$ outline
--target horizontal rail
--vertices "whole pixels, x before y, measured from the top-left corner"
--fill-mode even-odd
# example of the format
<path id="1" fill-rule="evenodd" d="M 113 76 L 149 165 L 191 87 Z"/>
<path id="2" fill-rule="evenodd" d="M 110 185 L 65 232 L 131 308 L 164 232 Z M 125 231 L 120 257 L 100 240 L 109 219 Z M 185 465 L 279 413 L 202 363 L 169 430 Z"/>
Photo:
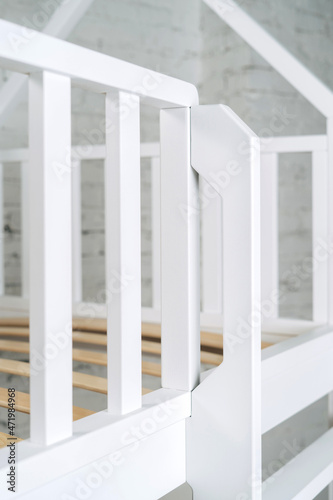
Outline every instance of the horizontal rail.
<path id="1" fill-rule="evenodd" d="M 269 153 L 284 153 L 307 152 L 327 151 L 328 145 L 327 135 L 305 135 L 303 136 L 289 136 L 273 137 L 261 138 L 260 142 L 261 152 L 262 154 Z"/>
<path id="2" fill-rule="evenodd" d="M 262 433 L 266 432 L 333 390 L 333 372 L 332 368 L 333 346 L 333 330 L 329 327 L 322 327 L 289 339 L 284 342 L 275 345 L 262 352 Z"/>
<path id="3" fill-rule="evenodd" d="M 73 145 L 71 150 L 72 159 L 89 160 L 94 160 L 105 159 L 106 155 L 106 149 L 104 144 L 101 145 L 97 144 L 85 144 L 81 145 Z M 29 157 L 29 148 L 16 148 L 14 149 L 4 149 L 0 150 L 0 162 L 10 163 L 14 162 L 16 163 L 28 161 Z M 141 144 L 140 154 L 141 158 L 154 158 L 160 156 L 160 146 L 158 142 L 147 142 Z"/>
<path id="4" fill-rule="evenodd" d="M 0 19 L 0 38 L 2 42 L 0 48 L 0 65 L 9 70 L 21 73 L 30 73 L 42 71 L 46 71 L 70 77 L 74 85 L 98 93 L 107 93 L 116 89 L 140 96 L 149 104 L 159 107 L 174 106 L 190 106 L 198 104 L 198 94 L 194 85 L 100 53 L 57 39 L 39 32 L 29 30 L 29 37 L 33 35 L 33 43 L 29 41 L 19 51 L 12 42 L 13 38 L 22 37 L 22 26 Z M 129 106 L 133 104 L 129 100 Z"/>
<path id="5" fill-rule="evenodd" d="M 333 460 L 332 456 L 333 444 L 333 427 L 310 445 L 284 466 L 266 480 L 263 484 L 263 500 L 279 500 L 283 499 L 298 500 L 313 500 L 333 479 Z"/>
<path id="6" fill-rule="evenodd" d="M 82 419 L 73 423 L 73 436 L 66 440 L 59 442 L 57 446 L 37 447 L 27 439 L 18 445 L 17 450 L 20 460 L 20 478 L 19 493 L 23 494 L 69 474 L 112 454 L 121 450 L 126 454 L 126 445 L 130 445 L 130 457 L 134 443 L 138 448 L 135 458 L 141 462 L 145 459 L 144 453 L 148 446 L 149 456 L 154 452 L 153 458 L 165 475 L 165 467 L 170 467 L 171 476 L 175 473 L 174 460 L 177 469 L 182 476 L 182 481 L 174 485 L 172 489 L 185 481 L 185 460 L 183 460 L 185 449 L 180 450 L 181 443 L 185 443 L 185 433 L 184 420 L 191 415 L 191 394 L 167 389 L 161 389 L 143 397 L 143 406 L 140 410 L 128 415 L 116 417 L 111 415 L 106 411 L 99 412 L 86 419 Z M 0 450 L 0 481 L 4 482 L 8 469 L 8 450 Z M 137 428 L 142 429 L 146 422 L 154 422 L 153 432 L 149 429 L 149 435 L 144 431 L 134 437 L 131 433 L 131 429 Z M 171 431 L 178 424 L 182 424 L 183 435 L 173 435 Z M 157 439 L 161 454 L 157 448 L 150 449 Z M 5 490 L 3 500 L 11 498 L 10 493 Z M 159 474 L 158 479 L 170 486 L 168 477 L 162 480 Z M 118 479 L 117 469 L 110 480 Z M 50 463 L 57 463 L 57 467 L 49 467 Z M 171 434 L 167 436 L 162 433 L 170 430 Z M 128 466 L 126 459 L 122 471 Z M 46 498 L 37 495 L 35 499 Z M 128 483 L 128 475 L 124 476 Z M 151 467 L 149 473 L 150 477 L 152 473 Z M 88 454 L 82 450 L 89 450 Z M 167 491 L 159 494 L 165 495 Z M 161 434 L 163 439 L 158 439 Z"/>
<path id="7" fill-rule="evenodd" d="M 302 136 L 280 136 L 260 138 L 260 144 L 261 154 L 272 153 L 314 152 L 319 151 L 327 151 L 327 135 L 304 135 Z M 72 145 L 72 158 L 83 160 L 100 160 L 105 159 L 106 155 L 105 144 L 82 144 L 82 145 Z M 29 157 L 29 152 L 28 148 L 16 148 L 12 149 L 0 149 L 0 162 L 10 163 L 13 162 L 21 162 L 28 161 Z M 159 142 L 143 142 L 141 146 L 140 154 L 141 158 L 156 158 L 160 156 L 160 146 Z"/>

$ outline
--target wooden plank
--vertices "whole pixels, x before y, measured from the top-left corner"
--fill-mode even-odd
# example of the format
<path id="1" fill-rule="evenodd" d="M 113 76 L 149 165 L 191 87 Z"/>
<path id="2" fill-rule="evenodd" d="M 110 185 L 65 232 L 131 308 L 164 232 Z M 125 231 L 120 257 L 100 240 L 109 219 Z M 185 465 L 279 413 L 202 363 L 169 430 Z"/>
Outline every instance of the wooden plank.
<path id="1" fill-rule="evenodd" d="M 106 324 L 105 320 L 98 319 L 93 321 L 89 319 L 85 324 L 86 319 L 73 319 L 73 325 L 78 328 L 73 331 L 73 340 L 78 342 L 103 346 L 107 346 L 107 339 L 105 334 L 106 330 L 103 329 Z M 6 324 L 6 318 L 0 318 L 0 336 L 16 336 L 29 337 L 29 330 L 23 326 L 15 326 L 15 319 L 22 324 L 22 318 L 11 318 L 7 327 Z M 201 347 L 216 349 L 223 349 L 223 335 L 213 332 L 201 331 Z M 142 336 L 145 338 L 161 339 L 161 328 L 160 324 L 154 323 L 142 323 Z M 151 345 L 145 343 L 150 341 L 142 340 L 143 352 L 155 354 L 160 354 L 160 350 L 156 352 Z M 261 341 L 261 345 L 262 349 L 271 346 L 272 342 Z M 153 342 L 153 344 L 159 345 L 159 342 Z M 101 333 L 94 333 L 96 332 L 103 332 Z"/>
<path id="2" fill-rule="evenodd" d="M 30 413 L 30 395 L 16 390 L 15 395 L 15 409 L 20 412 L 28 414 Z M 75 421 L 95 413 L 91 410 L 75 406 L 73 406 L 73 420 Z M 8 389 L 0 387 L 0 407 L 8 408 Z"/>
<path id="3" fill-rule="evenodd" d="M 107 366 L 107 354 L 103 352 L 92 351 L 80 349 L 73 349 L 73 360 L 81 362 L 95 364 L 103 366 Z M 14 341 L 4 340 L 0 340 L 0 351 L 6 351 L 24 353 L 29 354 L 29 342 Z M 160 377 L 160 364 L 151 362 L 145 362 L 145 360 L 142 364 L 142 373 L 145 374 L 152 375 Z"/>
<path id="4" fill-rule="evenodd" d="M 73 372 L 73 386 L 79 388 L 86 389 L 91 391 L 100 393 L 107 394 L 107 379 L 100 377 L 77 372 Z M 30 377 L 30 367 L 29 363 L 15 360 L 0 359 L 0 372 L 14 375 L 18 375 L 26 377 Z M 146 394 L 151 391 L 148 389 L 143 388 L 142 394 Z M 150 371 L 157 373 L 156 367 L 149 367 Z"/>
<path id="5" fill-rule="evenodd" d="M 86 350 L 82 349 L 73 349 L 73 359 L 76 361 L 95 364 L 103 366 L 107 366 L 107 357 L 106 353 Z M 0 351 L 4 351 L 17 352 L 29 354 L 29 343 L 27 342 L 6 340 L 0 340 Z M 206 364 L 219 365 L 223 359 L 222 355 L 203 351 L 201 353 L 201 362 Z M 152 354 L 159 356 L 161 355 L 161 344 L 158 342 L 144 341 L 142 343 L 142 352 Z M 147 374 L 152 374 L 152 362 L 148 367 L 146 362 L 142 362 L 142 373 Z M 85 336 L 94 337 L 98 336 L 98 334 L 88 334 L 84 333 L 80 334 L 80 338 Z M 153 369 L 154 373 L 159 373 L 158 365 Z M 106 336 L 101 335 L 105 340 Z M 92 343 L 94 343 L 92 338 Z M 160 376 L 159 374 L 155 376 Z"/>
<path id="6" fill-rule="evenodd" d="M 0 433 L 0 449 L 6 447 L 9 441 L 13 440 L 13 437 L 8 434 L 1 432 Z M 16 442 L 18 442 L 22 441 L 22 439 L 17 437 L 16 438 Z"/>

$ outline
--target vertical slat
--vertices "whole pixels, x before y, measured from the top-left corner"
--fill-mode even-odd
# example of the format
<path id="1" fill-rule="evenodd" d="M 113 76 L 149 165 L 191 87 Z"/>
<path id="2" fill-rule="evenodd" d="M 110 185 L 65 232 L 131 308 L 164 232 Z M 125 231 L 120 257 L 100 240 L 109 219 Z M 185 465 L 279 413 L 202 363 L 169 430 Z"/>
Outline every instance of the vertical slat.
<path id="1" fill-rule="evenodd" d="M 21 262 L 22 290 L 21 295 L 25 298 L 29 298 L 29 162 L 22 162 L 21 165 L 21 251 L 22 255 Z"/>
<path id="2" fill-rule="evenodd" d="M 333 195 L 332 197 L 333 189 L 333 117 L 327 119 L 327 136 L 328 152 L 327 150 L 328 158 L 328 180 L 327 184 L 328 208 L 328 240 L 329 248 L 330 250 L 333 243 Z M 329 324 L 333 324 L 333 252 L 329 250 L 328 260 L 328 320 Z"/>
<path id="3" fill-rule="evenodd" d="M 264 317 L 276 318 L 278 315 L 278 305 L 275 298 L 279 287 L 278 266 L 278 155 L 274 153 L 261 154 L 261 272 L 261 292 Z"/>
<path id="4" fill-rule="evenodd" d="M 192 393 L 192 413 L 187 422 L 187 479 L 193 490 L 195 500 L 246 499 L 261 500 L 261 363 L 260 262 L 260 178 L 259 140 L 229 107 L 208 105 L 191 107 L 191 164 L 221 196 L 223 201 L 223 361 Z"/>
<path id="5" fill-rule="evenodd" d="M 106 94 L 106 121 L 109 125 L 106 130 L 105 196 L 106 252 L 107 325 L 108 347 L 108 411 L 114 414 L 124 414 L 135 410 L 141 406 L 141 242 L 140 219 L 140 119 L 139 98 L 120 92 L 116 94 Z"/>
<path id="6" fill-rule="evenodd" d="M 81 160 L 72 160 L 72 170 L 71 168 L 72 176 L 72 260 L 73 270 L 72 274 L 73 284 L 73 302 L 77 303 L 82 301 L 82 247 L 81 214 Z"/>
<path id="7" fill-rule="evenodd" d="M 152 296 L 153 300 L 152 301 L 153 309 L 160 310 L 161 308 L 161 257 L 160 259 L 161 251 L 161 239 L 160 235 L 161 227 L 160 219 L 161 209 L 160 190 L 161 192 L 160 173 L 160 159 L 156 157 L 151 159 L 151 194 L 152 206 L 151 210 L 152 218 Z"/>
<path id="8" fill-rule="evenodd" d="M 199 353 L 200 349 L 199 324 L 200 320 L 199 259 L 199 217 L 198 194 L 198 176 L 190 166 L 190 110 L 186 108 L 161 110 L 161 229 L 162 285 L 162 387 L 183 390 L 192 390 L 199 382 L 200 364 Z"/>
<path id="9" fill-rule="evenodd" d="M 201 220 L 201 230 L 202 238 L 201 242 L 202 256 L 202 311 L 205 313 L 222 314 L 222 212 L 222 204 L 220 196 L 217 193 L 203 178 L 200 178 Z"/>
<path id="10" fill-rule="evenodd" d="M 328 243 L 330 250 L 333 243 L 333 195 L 332 197 L 333 189 L 333 117 L 327 119 L 327 139 L 328 149 L 327 153 L 328 171 L 327 194 L 328 198 Z M 333 323 L 333 252 L 329 251 L 328 268 L 328 322 L 331 326 Z M 333 427 L 333 392 L 328 395 L 329 406 L 328 413 L 330 427 Z M 333 483 L 329 487 L 329 500 L 333 500 Z"/>
<path id="11" fill-rule="evenodd" d="M 322 256 L 323 251 L 322 242 L 328 242 L 328 192 L 327 188 L 328 182 L 328 173 L 327 152 L 323 151 L 315 151 L 312 155 L 312 250 L 314 266 L 313 267 L 313 320 L 325 323 L 328 321 L 328 255 Z"/>
<path id="12" fill-rule="evenodd" d="M 30 381 L 31 403 L 31 440 L 37 444 L 47 445 L 69 437 L 72 432 L 72 352 L 71 329 L 72 320 L 71 259 L 71 176 L 67 173 L 59 177 L 59 165 L 66 166 L 66 157 L 71 146 L 71 125 L 70 78 L 45 72 L 30 75 L 29 95 L 30 189 L 30 232 L 30 354 L 31 374 Z"/>
<path id="13" fill-rule="evenodd" d="M 3 180 L 4 172 L 2 163 L 0 163 L 0 222 L 1 226 L 0 239 L 0 296 L 4 295 L 5 291 L 5 286 L 4 265 L 4 234 L 5 236 L 4 229 L 4 199 Z"/>

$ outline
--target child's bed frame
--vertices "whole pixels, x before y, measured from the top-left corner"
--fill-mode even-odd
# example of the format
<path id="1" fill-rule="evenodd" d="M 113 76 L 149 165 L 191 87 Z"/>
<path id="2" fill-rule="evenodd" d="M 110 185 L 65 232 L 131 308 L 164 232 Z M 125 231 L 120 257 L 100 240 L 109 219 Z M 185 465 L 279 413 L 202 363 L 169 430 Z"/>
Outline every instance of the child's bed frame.
<path id="1" fill-rule="evenodd" d="M 35 500 L 44 499 L 103 498 L 156 500 L 188 480 L 196 500 L 311 499 L 333 480 L 333 433 L 332 428 L 263 483 L 261 479 L 261 435 L 333 390 L 332 272 L 331 231 L 331 162 L 332 126 L 325 138 L 311 138 L 305 147 L 314 152 L 314 167 L 319 163 L 320 174 L 314 179 L 317 204 L 314 211 L 316 233 L 327 245 L 326 253 L 314 246 L 318 267 L 314 286 L 315 322 L 280 321 L 275 310 L 269 330 L 292 336 L 261 351 L 261 347 L 260 276 L 260 224 L 276 218 L 273 208 L 260 215 L 260 201 L 270 200 L 266 192 L 260 194 L 260 140 L 227 106 L 199 106 L 196 89 L 189 84 L 38 33 L 16 51 L 11 40 L 22 36 L 22 27 L 0 20 L 0 66 L 29 75 L 29 193 L 30 223 L 29 240 L 30 284 L 22 289 L 29 298 L 30 318 L 3 318 L 0 328 L 2 350 L 30 353 L 30 364 L 1 358 L 1 371 L 30 377 L 30 394 L 16 394 L 16 410 L 31 413 L 31 438 L 17 444 L 16 497 Z M 107 305 L 107 319 L 72 318 L 72 205 L 70 119 L 70 83 L 106 95 L 106 140 L 105 171 L 107 288 L 112 296 Z M 140 153 L 139 112 L 141 99 L 161 109 L 160 161 L 161 165 L 161 327 L 145 322 L 141 339 L 140 204 Z M 210 316 L 216 327 L 223 320 L 223 343 L 220 333 L 200 331 L 199 177 L 218 193 L 223 203 L 222 217 L 216 210 L 222 226 L 222 309 Z M 72 405 L 72 385 L 107 394 L 108 408 L 98 414 Z M 72 358 L 108 366 L 108 379 L 72 372 Z M 8 491 L 8 446 L 0 450 L 1 499 L 12 498 L 14 492 Z M 271 251 L 264 255 L 265 269 L 274 269 L 267 279 L 276 284 L 276 234 L 269 232 Z M 151 393 L 141 387 L 141 372 L 161 377 L 162 388 Z M 278 150 L 267 150 L 267 164 L 271 174 L 261 174 L 272 191 Z M 141 351 L 161 355 L 161 365 L 141 361 Z M 6 391 L 0 389 L 0 406 L 10 407 Z M 284 147 L 303 151 L 304 145 L 284 141 Z M 123 287 L 115 287 L 115 276 L 128 276 Z M 89 345 L 87 350 L 72 348 L 72 340 Z M 15 300 L 4 298 L 2 305 L 14 310 Z M 107 351 L 97 354 L 90 347 L 107 345 Z M 200 360 L 213 368 L 201 374 Z M 75 287 L 74 299 L 80 301 L 80 287 Z M 13 441 L 11 436 L 1 435 L 3 444 Z"/>

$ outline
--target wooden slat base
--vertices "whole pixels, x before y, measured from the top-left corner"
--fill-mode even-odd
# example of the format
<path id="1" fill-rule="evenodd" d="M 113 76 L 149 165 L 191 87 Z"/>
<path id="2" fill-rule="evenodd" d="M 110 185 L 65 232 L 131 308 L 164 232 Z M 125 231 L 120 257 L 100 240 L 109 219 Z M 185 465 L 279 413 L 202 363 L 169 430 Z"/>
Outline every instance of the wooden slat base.
<path id="1" fill-rule="evenodd" d="M 13 440 L 13 437 L 8 434 L 1 432 L 0 433 L 0 449 L 6 447 L 8 443 L 12 440 Z M 16 436 L 16 440 L 14 441 L 18 442 L 22 441 L 22 439 L 17 437 Z"/>
<path id="2" fill-rule="evenodd" d="M 30 414 L 30 395 L 16 390 L 15 395 L 15 410 L 23 413 Z M 75 421 L 95 413 L 91 410 L 75 406 L 73 406 L 73 420 Z M 0 407 L 8 408 L 8 389 L 0 387 Z"/>
<path id="3" fill-rule="evenodd" d="M 100 393 L 107 394 L 107 379 L 100 377 L 77 372 L 73 372 L 73 386 L 79 388 L 86 389 L 91 391 Z M 0 359 L 0 372 L 14 375 L 18 375 L 26 377 L 30 377 L 30 367 L 29 363 L 15 360 Z M 142 393 L 145 394 L 152 392 L 148 389 L 143 388 Z"/>
<path id="4" fill-rule="evenodd" d="M 106 336 L 101 334 L 106 334 L 106 319 L 96 318 L 98 319 L 78 318 L 73 318 L 73 340 L 78 342 L 89 343 L 99 345 L 106 345 Z M 4 336 L 8 331 L 8 335 L 27 336 L 25 329 L 29 327 L 29 318 L 0 318 L 0 335 Z M 217 333 L 201 331 L 201 345 L 203 349 L 213 349 L 221 352 L 223 348 L 223 335 Z M 142 323 L 142 336 L 145 340 L 154 339 L 160 342 L 161 336 L 161 325 L 153 323 Z M 262 348 L 265 348 L 273 344 L 268 342 L 262 342 Z"/>

